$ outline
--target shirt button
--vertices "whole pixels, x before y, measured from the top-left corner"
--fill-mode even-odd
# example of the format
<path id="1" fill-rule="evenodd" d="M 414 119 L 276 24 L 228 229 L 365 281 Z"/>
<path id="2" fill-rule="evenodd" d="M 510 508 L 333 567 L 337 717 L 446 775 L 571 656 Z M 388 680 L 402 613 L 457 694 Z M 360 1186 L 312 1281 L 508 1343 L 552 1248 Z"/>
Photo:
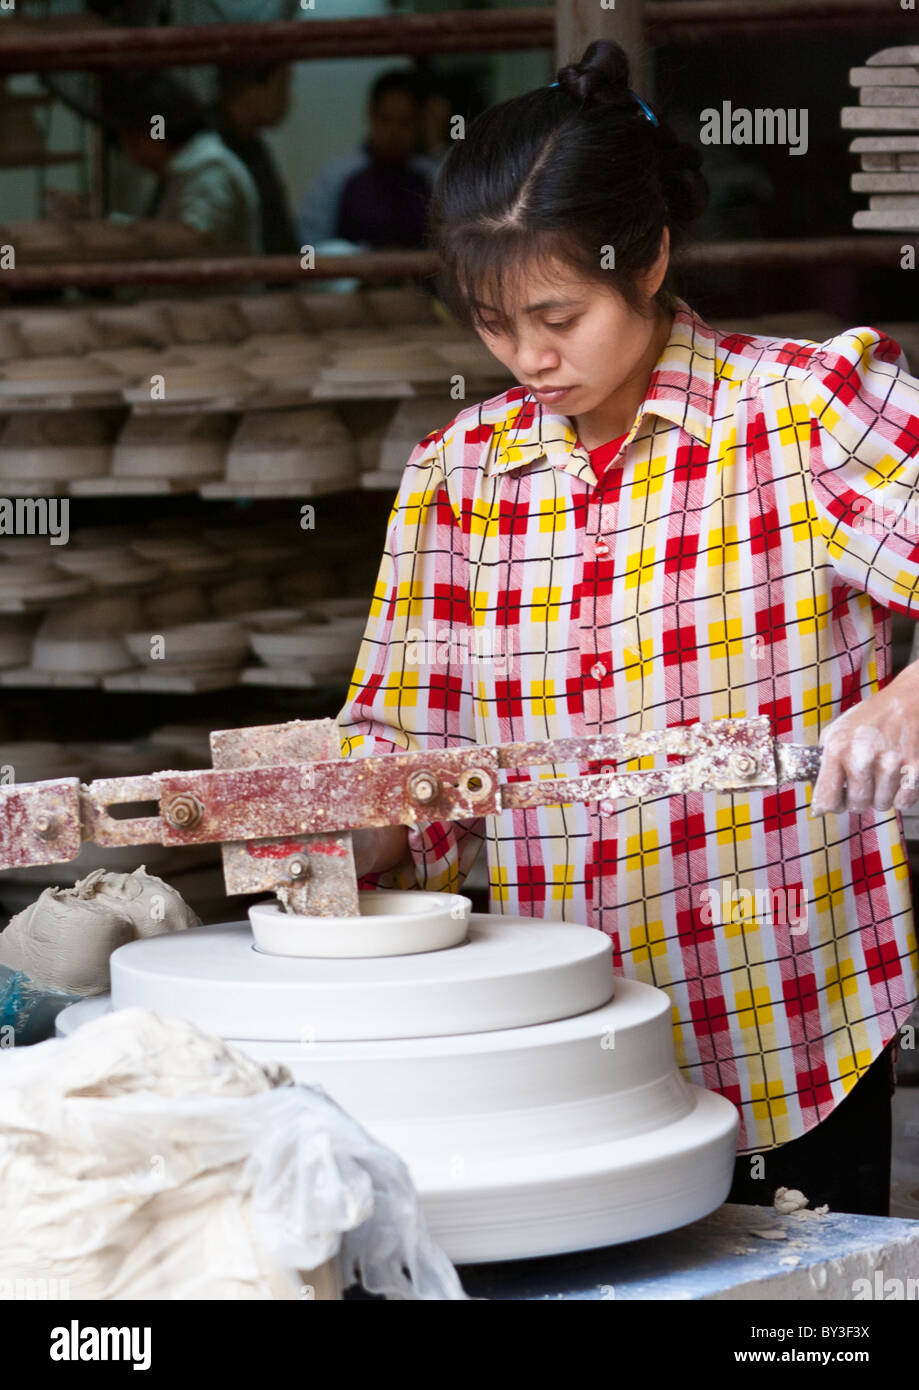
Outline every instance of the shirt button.
<path id="1" fill-rule="evenodd" d="M 598 808 L 602 816 L 610 816 L 616 814 L 616 809 L 614 801 L 607 798 L 600 800 Z"/>
<path id="2" fill-rule="evenodd" d="M 609 555 L 609 547 L 606 541 L 602 540 L 598 540 L 594 546 L 595 554 L 598 556 L 604 557 Z"/>
<path id="3" fill-rule="evenodd" d="M 591 669 L 592 676 L 599 681 L 605 677 L 607 673 L 607 666 L 601 662 L 597 662 Z"/>

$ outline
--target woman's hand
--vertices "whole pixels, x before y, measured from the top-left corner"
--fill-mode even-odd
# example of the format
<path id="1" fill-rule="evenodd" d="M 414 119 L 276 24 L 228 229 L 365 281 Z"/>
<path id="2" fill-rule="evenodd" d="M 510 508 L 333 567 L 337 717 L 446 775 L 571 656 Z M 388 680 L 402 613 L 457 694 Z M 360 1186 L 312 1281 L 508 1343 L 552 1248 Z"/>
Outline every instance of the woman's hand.
<path id="1" fill-rule="evenodd" d="M 824 731 L 819 741 L 823 751 L 821 767 L 810 805 L 810 816 L 829 813 L 904 810 L 919 800 L 919 662 L 912 663 L 883 689 L 839 716 Z"/>

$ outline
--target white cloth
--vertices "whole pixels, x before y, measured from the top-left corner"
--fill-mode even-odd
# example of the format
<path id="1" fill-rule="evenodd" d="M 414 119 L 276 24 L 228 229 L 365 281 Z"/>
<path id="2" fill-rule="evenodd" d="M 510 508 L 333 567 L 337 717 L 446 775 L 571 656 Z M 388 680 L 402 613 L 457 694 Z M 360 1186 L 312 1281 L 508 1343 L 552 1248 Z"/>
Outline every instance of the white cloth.
<path id="1" fill-rule="evenodd" d="M 309 1276 L 340 1254 L 344 1285 L 359 1277 L 367 1290 L 398 1299 L 464 1299 L 453 1265 L 429 1237 L 406 1166 L 396 1154 L 380 1145 L 319 1089 L 294 1084 L 282 1065 L 261 1064 L 184 1020 L 129 1008 L 87 1023 L 70 1037 L 0 1051 L 0 1285 L 31 1287 L 50 1299 L 299 1299 L 311 1297 Z"/>

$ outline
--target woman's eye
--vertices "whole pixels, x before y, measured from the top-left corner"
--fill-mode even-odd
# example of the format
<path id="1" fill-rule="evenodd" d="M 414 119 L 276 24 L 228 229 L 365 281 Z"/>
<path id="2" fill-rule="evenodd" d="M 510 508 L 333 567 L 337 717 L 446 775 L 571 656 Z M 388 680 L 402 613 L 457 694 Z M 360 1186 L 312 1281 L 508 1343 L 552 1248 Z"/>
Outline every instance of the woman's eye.
<path id="1" fill-rule="evenodd" d="M 551 329 L 556 330 L 561 330 L 569 328 L 574 322 L 574 318 L 568 318 L 570 319 L 560 322 L 550 322 L 546 321 L 546 326 Z"/>

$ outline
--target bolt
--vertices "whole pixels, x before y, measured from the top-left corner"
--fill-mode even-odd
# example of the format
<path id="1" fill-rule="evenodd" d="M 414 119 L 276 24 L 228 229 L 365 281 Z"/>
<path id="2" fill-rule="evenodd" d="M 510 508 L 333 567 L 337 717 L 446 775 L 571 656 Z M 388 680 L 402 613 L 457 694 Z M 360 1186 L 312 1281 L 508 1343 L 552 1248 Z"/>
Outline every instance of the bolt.
<path id="1" fill-rule="evenodd" d="M 488 770 L 472 768 L 462 774 L 459 783 L 461 789 L 470 800 L 479 800 L 486 797 L 492 785 L 492 778 Z"/>
<path id="2" fill-rule="evenodd" d="M 744 778 L 752 776 L 757 771 L 757 761 L 750 753 L 734 753 L 730 759 L 730 769 L 737 777 Z"/>
<path id="3" fill-rule="evenodd" d="M 165 809 L 164 816 L 169 825 L 178 830 L 187 830 L 197 824 L 204 812 L 204 808 L 197 798 L 189 794 L 179 794 L 172 799 Z"/>
<path id="4" fill-rule="evenodd" d="M 308 860 L 302 856 L 298 855 L 294 855 L 287 861 L 286 868 L 288 874 L 291 878 L 298 879 L 304 879 L 310 876 L 312 870 Z"/>
<path id="5" fill-rule="evenodd" d="M 45 840 L 49 840 L 54 838 L 57 829 L 55 821 L 53 817 L 47 814 L 41 814 L 36 819 L 34 823 L 36 832 L 39 837 Z"/>
<path id="6" fill-rule="evenodd" d="M 440 791 L 439 781 L 435 774 L 423 771 L 413 774 L 408 781 L 408 790 L 413 800 L 420 804 L 428 804 L 436 799 Z"/>

